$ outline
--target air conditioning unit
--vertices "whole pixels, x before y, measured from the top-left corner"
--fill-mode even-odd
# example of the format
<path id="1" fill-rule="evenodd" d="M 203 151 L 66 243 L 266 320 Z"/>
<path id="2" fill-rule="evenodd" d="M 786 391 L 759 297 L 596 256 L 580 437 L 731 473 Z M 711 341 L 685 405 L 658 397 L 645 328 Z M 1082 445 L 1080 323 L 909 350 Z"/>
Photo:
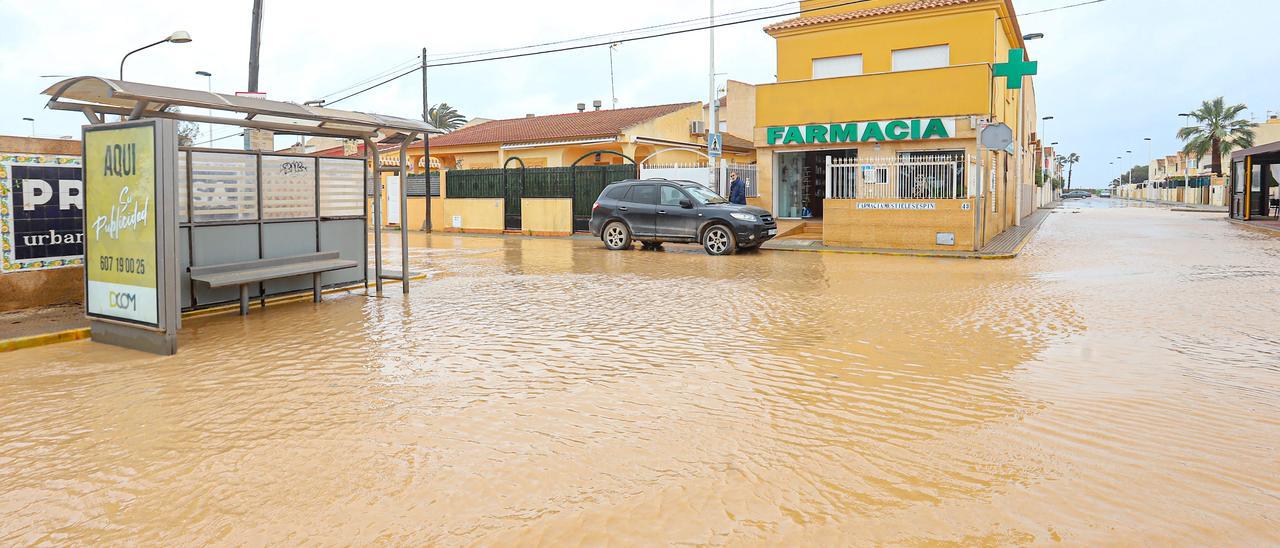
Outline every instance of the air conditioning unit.
<path id="1" fill-rule="evenodd" d="M 690 122 L 690 135 L 702 135 L 706 133 L 706 125 L 705 121 L 699 120 L 695 120 Z"/>

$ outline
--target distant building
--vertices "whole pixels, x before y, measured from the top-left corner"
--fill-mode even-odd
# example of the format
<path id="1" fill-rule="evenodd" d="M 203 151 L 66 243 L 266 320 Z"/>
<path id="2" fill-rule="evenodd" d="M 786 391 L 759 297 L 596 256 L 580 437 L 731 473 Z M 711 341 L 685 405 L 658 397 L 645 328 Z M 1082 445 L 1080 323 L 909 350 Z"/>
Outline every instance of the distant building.
<path id="1" fill-rule="evenodd" d="M 1226 187 L 1231 181 L 1232 174 L 1228 167 L 1232 151 L 1224 154 L 1220 157 L 1223 174 L 1215 175 L 1212 171 L 1212 155 L 1207 153 L 1197 158 L 1180 151 L 1175 154 L 1151 160 L 1149 181 L 1130 182 L 1122 181 L 1116 188 L 1117 196 L 1132 199 L 1164 201 L 1168 202 L 1223 206 L 1228 206 L 1228 193 Z M 1259 147 L 1280 142 L 1280 118 L 1273 114 L 1266 121 L 1254 125 L 1254 146 Z"/>

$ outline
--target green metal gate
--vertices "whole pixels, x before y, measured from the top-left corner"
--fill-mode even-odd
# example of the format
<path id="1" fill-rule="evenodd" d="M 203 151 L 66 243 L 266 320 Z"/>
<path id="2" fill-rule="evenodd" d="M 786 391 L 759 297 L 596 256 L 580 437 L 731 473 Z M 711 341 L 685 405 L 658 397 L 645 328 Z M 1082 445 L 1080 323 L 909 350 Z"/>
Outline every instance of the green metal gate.
<path id="1" fill-rule="evenodd" d="M 582 232 L 589 231 L 589 226 L 592 213 L 592 206 L 606 186 L 612 183 L 637 177 L 637 166 L 633 164 L 623 164 L 619 165 L 589 166 L 573 166 L 573 227 L 575 231 Z"/>
<path id="2" fill-rule="evenodd" d="M 594 202 L 608 184 L 638 177 L 637 166 L 633 164 L 579 166 L 544 168 L 532 168 L 453 170 L 447 172 L 446 198 L 502 198 L 504 202 L 504 229 L 511 230 L 522 230 L 522 198 L 571 198 L 574 231 L 588 231 Z"/>

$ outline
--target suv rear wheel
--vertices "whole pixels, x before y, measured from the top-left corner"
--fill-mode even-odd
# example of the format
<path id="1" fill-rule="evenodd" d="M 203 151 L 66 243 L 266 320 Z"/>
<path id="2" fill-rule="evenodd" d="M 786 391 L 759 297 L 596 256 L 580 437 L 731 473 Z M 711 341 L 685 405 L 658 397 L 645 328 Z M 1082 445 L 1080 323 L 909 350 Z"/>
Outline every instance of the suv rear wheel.
<path id="1" fill-rule="evenodd" d="M 736 237 L 732 231 L 727 227 L 723 225 L 713 225 L 707 229 L 703 235 L 702 241 L 704 249 L 709 255 L 728 255 L 736 251 Z"/>
<path id="2" fill-rule="evenodd" d="M 631 234 L 626 224 L 620 221 L 613 221 L 606 225 L 602 231 L 602 240 L 608 250 L 620 250 L 630 248 L 632 244 L 631 239 Z"/>

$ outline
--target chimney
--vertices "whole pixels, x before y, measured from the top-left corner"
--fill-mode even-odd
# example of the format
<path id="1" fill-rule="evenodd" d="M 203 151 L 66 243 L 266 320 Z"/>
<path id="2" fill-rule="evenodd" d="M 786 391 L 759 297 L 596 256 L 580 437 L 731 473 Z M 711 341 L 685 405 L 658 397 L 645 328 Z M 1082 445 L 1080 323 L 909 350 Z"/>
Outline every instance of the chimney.
<path id="1" fill-rule="evenodd" d="M 595 111 L 599 111 L 601 109 L 602 105 L 602 101 L 600 100 L 594 100 L 593 102 L 593 106 Z"/>
<path id="2" fill-rule="evenodd" d="M 525 116 L 525 118 L 530 118 L 535 117 L 535 114 L 531 113 L 527 113 Z"/>
<path id="3" fill-rule="evenodd" d="M 578 113 L 579 112 L 584 112 L 586 107 L 585 103 L 579 103 L 576 105 Z"/>

